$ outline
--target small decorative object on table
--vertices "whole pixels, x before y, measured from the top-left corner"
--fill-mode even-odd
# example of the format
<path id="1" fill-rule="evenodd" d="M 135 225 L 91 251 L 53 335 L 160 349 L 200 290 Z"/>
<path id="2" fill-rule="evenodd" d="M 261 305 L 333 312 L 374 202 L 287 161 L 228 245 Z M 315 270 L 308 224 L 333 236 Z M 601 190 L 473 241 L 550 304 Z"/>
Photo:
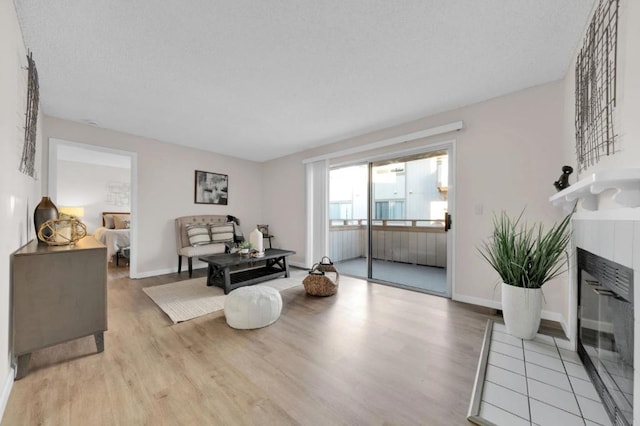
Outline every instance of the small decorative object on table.
<path id="1" fill-rule="evenodd" d="M 245 240 L 245 241 L 240 242 L 238 245 L 238 253 L 241 255 L 247 256 L 249 255 L 249 251 L 251 247 L 251 246 L 250 242 Z"/>
<path id="2" fill-rule="evenodd" d="M 254 229 L 249 235 L 249 240 L 251 244 L 251 246 L 254 250 L 253 251 L 255 252 L 264 254 L 264 251 L 263 236 L 262 232 L 257 229 Z"/>
<path id="3" fill-rule="evenodd" d="M 87 235 L 87 230 L 85 225 L 77 219 L 52 219 L 43 223 L 38 230 L 38 239 L 49 245 L 66 245 L 73 244 Z"/>
<path id="4" fill-rule="evenodd" d="M 562 167 L 562 174 L 557 181 L 554 182 L 554 185 L 557 190 L 560 191 L 570 186 L 569 181 L 569 177 L 573 171 L 573 167 L 566 165 Z"/>
<path id="5" fill-rule="evenodd" d="M 34 213 L 34 221 L 35 231 L 38 235 L 38 239 L 43 242 L 45 242 L 44 237 L 50 237 L 52 233 L 50 230 L 46 230 L 42 237 L 40 237 L 40 229 L 45 222 L 52 219 L 59 219 L 59 212 L 56 206 L 48 196 L 43 196 L 41 201 L 36 207 Z"/>
<path id="6" fill-rule="evenodd" d="M 330 296 L 337 293 L 339 282 L 339 274 L 330 258 L 324 256 L 319 263 L 317 263 L 312 267 L 307 276 L 303 281 L 304 288 L 307 294 L 315 296 Z"/>

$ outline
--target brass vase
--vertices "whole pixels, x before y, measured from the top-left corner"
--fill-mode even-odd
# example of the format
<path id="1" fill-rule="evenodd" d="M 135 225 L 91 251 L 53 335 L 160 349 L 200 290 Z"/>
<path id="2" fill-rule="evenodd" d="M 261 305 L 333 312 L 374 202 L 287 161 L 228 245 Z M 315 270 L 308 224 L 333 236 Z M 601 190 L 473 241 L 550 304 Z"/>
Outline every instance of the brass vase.
<path id="1" fill-rule="evenodd" d="M 43 196 L 41 201 L 36 207 L 34 213 L 34 221 L 36 236 L 39 230 L 43 223 L 49 220 L 59 218 L 59 211 L 55 205 L 48 196 Z M 46 229 L 44 237 L 51 236 L 51 231 Z M 43 242 L 44 242 L 38 235 L 38 239 Z"/>

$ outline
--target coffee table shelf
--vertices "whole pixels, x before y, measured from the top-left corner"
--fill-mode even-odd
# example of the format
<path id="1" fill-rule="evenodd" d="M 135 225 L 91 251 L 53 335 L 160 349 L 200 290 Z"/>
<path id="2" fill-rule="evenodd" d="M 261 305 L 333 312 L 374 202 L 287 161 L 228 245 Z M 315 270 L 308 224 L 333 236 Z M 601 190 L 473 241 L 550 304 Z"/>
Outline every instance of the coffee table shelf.
<path id="1" fill-rule="evenodd" d="M 207 286 L 214 285 L 223 288 L 226 294 L 235 289 L 244 286 L 251 285 L 281 277 L 289 277 L 289 269 L 287 257 L 295 253 L 295 251 L 275 249 L 266 249 L 264 257 L 256 258 L 243 257 L 236 254 L 218 255 L 213 255 L 200 257 L 200 259 L 208 264 Z M 247 268 L 232 272 L 230 268 L 239 268 Z M 264 265 L 253 267 L 256 265 L 264 262 Z"/>

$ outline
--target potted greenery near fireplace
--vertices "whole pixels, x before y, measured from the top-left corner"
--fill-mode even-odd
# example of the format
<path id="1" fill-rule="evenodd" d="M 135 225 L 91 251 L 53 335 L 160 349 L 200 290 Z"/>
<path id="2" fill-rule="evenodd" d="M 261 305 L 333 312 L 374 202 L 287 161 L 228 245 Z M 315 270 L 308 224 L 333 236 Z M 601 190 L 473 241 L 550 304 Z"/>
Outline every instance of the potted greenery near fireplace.
<path id="1" fill-rule="evenodd" d="M 502 309 L 506 327 L 509 334 L 522 339 L 531 339 L 536 335 L 540 322 L 542 307 L 542 285 L 561 274 L 566 263 L 566 258 L 563 254 L 570 240 L 569 226 L 571 215 L 566 216 L 561 222 L 554 224 L 547 232 L 540 223 L 529 225 L 522 220 L 523 212 L 515 219 L 503 212 L 493 218 L 493 235 L 481 244 L 480 253 L 502 278 Z"/>

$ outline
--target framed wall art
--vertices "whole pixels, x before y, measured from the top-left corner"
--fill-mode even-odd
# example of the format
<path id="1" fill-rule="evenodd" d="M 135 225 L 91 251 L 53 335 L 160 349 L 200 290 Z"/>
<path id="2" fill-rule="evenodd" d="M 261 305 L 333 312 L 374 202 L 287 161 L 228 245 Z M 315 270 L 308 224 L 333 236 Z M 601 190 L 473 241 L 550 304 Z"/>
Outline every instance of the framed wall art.
<path id="1" fill-rule="evenodd" d="M 194 202 L 197 204 L 209 204 L 228 205 L 228 175 L 196 170 L 195 173 L 195 181 Z"/>

